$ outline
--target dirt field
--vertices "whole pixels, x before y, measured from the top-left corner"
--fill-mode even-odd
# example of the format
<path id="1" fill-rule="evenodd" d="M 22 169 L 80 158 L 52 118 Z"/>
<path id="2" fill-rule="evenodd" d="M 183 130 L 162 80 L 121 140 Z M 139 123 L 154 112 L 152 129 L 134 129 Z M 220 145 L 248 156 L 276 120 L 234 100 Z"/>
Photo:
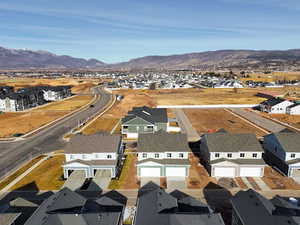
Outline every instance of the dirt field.
<path id="1" fill-rule="evenodd" d="M 269 167 L 266 167 L 265 170 L 265 174 L 263 178 L 262 178 L 267 185 L 272 189 L 287 189 L 296 190 L 300 190 L 300 185 L 293 180 L 292 178 L 283 176 L 273 169 Z"/>
<path id="2" fill-rule="evenodd" d="M 255 127 L 242 120 L 223 109 L 185 109 L 184 111 L 188 117 L 193 126 L 200 134 L 208 132 L 209 130 L 216 131 L 223 128 L 229 132 L 236 133 L 254 133 L 258 136 L 262 136 L 267 134 Z"/>
<path id="3" fill-rule="evenodd" d="M 261 102 L 266 99 L 255 96 L 258 92 L 264 89 L 248 89 L 239 89 L 238 93 L 234 93 L 233 89 L 191 89 L 157 90 L 122 90 L 114 91 L 114 93 L 122 95 L 125 97 L 123 101 L 127 101 L 131 103 L 138 100 L 137 104 L 142 99 L 144 100 L 144 104 L 157 105 L 185 105 L 208 104 L 256 104 Z"/>
<path id="4" fill-rule="evenodd" d="M 24 190 L 58 190 L 61 188 L 64 183 L 63 179 L 61 179 L 63 175 L 63 172 L 62 165 L 65 159 L 65 155 L 58 155 L 45 161 L 19 182 L 15 185 L 13 186 L 11 190 L 17 190 L 15 189 Z"/>
<path id="5" fill-rule="evenodd" d="M 0 137 L 10 137 L 14 134 L 18 133 L 22 133 L 24 134 L 36 129 L 69 113 L 85 105 L 92 100 L 93 96 L 77 96 L 63 101 L 51 103 L 42 107 L 31 110 L 27 112 L 5 113 L 0 114 L 0 124 L 1 122 L 0 131 Z"/>
<path id="6" fill-rule="evenodd" d="M 258 73 L 249 74 L 250 77 L 248 78 L 242 78 L 239 80 L 244 81 L 251 80 L 256 81 L 267 82 L 271 82 L 279 80 L 298 80 L 300 77 L 300 73 L 298 72 L 274 72 L 270 74 Z"/>
<path id="7" fill-rule="evenodd" d="M 262 112 L 259 113 L 264 117 L 269 118 L 273 118 L 280 121 L 288 124 L 297 128 L 300 128 L 300 115 L 296 115 L 280 114 L 270 114 Z"/>

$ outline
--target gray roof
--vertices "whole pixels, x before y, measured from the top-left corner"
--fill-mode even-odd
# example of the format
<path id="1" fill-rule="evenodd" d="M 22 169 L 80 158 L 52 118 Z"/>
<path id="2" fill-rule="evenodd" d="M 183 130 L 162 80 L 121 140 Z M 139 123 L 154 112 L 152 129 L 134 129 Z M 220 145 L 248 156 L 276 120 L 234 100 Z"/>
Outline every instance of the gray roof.
<path id="1" fill-rule="evenodd" d="M 65 188 L 64 188 L 44 201 L 34 213 L 27 221 L 24 225 L 62 225 L 66 224 L 75 225 L 118 225 L 120 221 L 119 221 L 127 201 L 126 197 L 125 197 L 120 194 L 112 193 L 116 191 L 109 192 L 96 199 L 87 199 L 77 193 Z"/>
<path id="2" fill-rule="evenodd" d="M 211 152 L 263 152 L 263 149 L 255 135 L 256 134 L 244 133 L 240 134 L 226 133 L 213 133 L 209 134 L 205 134 L 203 137 L 205 140 L 207 144 L 208 150 Z"/>
<path id="3" fill-rule="evenodd" d="M 142 107 L 135 107 L 130 111 L 128 113 L 122 120 L 122 124 L 123 124 L 137 117 L 139 117 L 152 124 L 159 123 L 167 123 L 168 121 L 167 113 L 166 109 L 156 108 L 150 108 L 146 106 Z"/>
<path id="4" fill-rule="evenodd" d="M 0 213 L 0 224 L 3 225 L 12 225 L 21 214 L 22 213 Z"/>
<path id="5" fill-rule="evenodd" d="M 267 199 L 255 191 L 251 189 L 247 191 L 241 191 L 236 194 L 231 200 L 232 204 L 234 210 L 243 222 L 243 225 L 254 225 L 252 224 L 261 225 L 282 225 L 286 224 L 291 225 L 300 225 L 300 217 L 295 215 L 299 215 L 299 211 L 300 209 L 299 205 L 293 205 L 285 199 L 281 197 L 277 196 L 270 200 Z"/>
<path id="6" fill-rule="evenodd" d="M 210 161 L 210 164 L 215 164 L 221 162 L 228 161 L 236 164 L 243 165 L 260 165 L 265 166 L 266 164 L 263 159 L 233 159 L 222 158 L 218 159 Z"/>
<path id="7" fill-rule="evenodd" d="M 220 214 L 212 213 L 210 208 L 206 205 L 197 200 L 190 196 L 177 190 L 169 194 L 162 189 L 156 185 L 152 183 L 148 183 L 139 190 L 139 194 L 137 204 L 136 214 L 135 221 L 135 225 L 205 225 L 225 225 Z"/>
<path id="8" fill-rule="evenodd" d="M 271 134 L 269 135 L 274 135 L 283 148 L 286 152 L 300 152 L 300 133 L 284 132 L 286 133 L 279 132 L 281 133 L 277 133 Z"/>
<path id="9" fill-rule="evenodd" d="M 65 153 L 69 154 L 84 153 L 90 153 L 111 152 L 117 152 L 120 144 L 121 139 L 120 135 L 112 135 L 101 133 L 95 133 L 97 134 L 89 135 L 77 135 L 71 138 L 70 142 L 67 145 L 65 149 Z"/>
<path id="10" fill-rule="evenodd" d="M 188 145 L 188 142 L 186 134 L 176 133 L 168 133 L 164 131 L 161 130 L 153 134 L 139 134 L 137 146 L 137 151 L 140 152 L 189 152 L 191 151 Z"/>
<path id="11" fill-rule="evenodd" d="M 137 162 L 137 165 L 147 162 L 154 162 L 164 165 L 190 165 L 190 163 L 188 159 L 157 159 L 149 158 L 147 159 L 141 160 Z"/>

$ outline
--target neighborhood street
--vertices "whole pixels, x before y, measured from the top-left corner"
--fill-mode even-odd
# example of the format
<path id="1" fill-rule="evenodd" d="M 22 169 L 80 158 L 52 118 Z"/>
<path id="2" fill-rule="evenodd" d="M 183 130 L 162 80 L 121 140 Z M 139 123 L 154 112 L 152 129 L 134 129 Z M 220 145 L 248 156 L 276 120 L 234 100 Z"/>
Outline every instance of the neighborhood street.
<path id="1" fill-rule="evenodd" d="M 96 103 L 93 103 L 94 107 L 88 107 L 81 111 L 75 113 L 69 117 L 63 119 L 54 124 L 42 130 L 36 134 L 24 140 L 15 142 L 0 142 L 0 178 L 4 177 L 6 174 L 19 166 L 26 161 L 37 155 L 49 152 L 60 149 L 64 147 L 65 143 L 62 138 L 64 134 L 68 132 L 74 128 L 78 125 L 78 121 L 83 121 L 94 116 L 103 110 L 109 103 L 112 99 L 112 95 L 99 87 L 93 89 L 97 97 Z"/>

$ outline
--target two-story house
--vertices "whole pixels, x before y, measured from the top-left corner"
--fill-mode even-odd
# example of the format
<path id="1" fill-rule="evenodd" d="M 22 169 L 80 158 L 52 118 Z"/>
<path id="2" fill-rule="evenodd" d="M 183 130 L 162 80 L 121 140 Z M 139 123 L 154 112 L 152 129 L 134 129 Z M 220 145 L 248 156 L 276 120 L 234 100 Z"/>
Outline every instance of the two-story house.
<path id="1" fill-rule="evenodd" d="M 231 199 L 232 207 L 232 225 L 286 225 L 300 225 L 300 210 L 299 199 L 292 197 L 282 197 L 277 195 L 270 200 L 253 190 L 251 189 L 245 191 L 240 191 Z"/>
<path id="2" fill-rule="evenodd" d="M 168 125 L 168 118 L 166 109 L 154 108 L 150 108 L 146 106 L 142 107 L 135 107 L 130 111 L 128 113 L 122 120 L 122 127 L 121 125 L 122 133 L 124 136 L 125 134 L 127 138 L 137 138 L 139 134 L 152 133 L 161 130 L 167 131 Z"/>
<path id="3" fill-rule="evenodd" d="M 43 96 L 46 101 L 58 101 L 65 98 L 70 96 L 72 95 L 71 90 L 71 86 L 58 86 L 54 87 L 52 86 L 42 87 L 43 92 Z"/>
<path id="4" fill-rule="evenodd" d="M 224 225 L 224 222 L 220 213 L 215 213 L 209 206 L 190 196 L 189 195 L 178 190 L 168 193 L 157 185 L 152 182 L 150 182 L 139 189 L 137 202 L 136 205 L 136 211 L 134 220 L 133 225 L 205 225 Z"/>
<path id="5" fill-rule="evenodd" d="M 45 200 L 41 204 L 38 208 L 25 223 L 25 225 L 123 225 L 123 218 L 127 202 L 127 198 L 118 192 L 116 191 L 110 191 L 97 197 L 89 198 L 83 196 L 69 189 L 65 188 L 51 195 Z"/>
<path id="6" fill-rule="evenodd" d="M 67 179 L 72 171 L 77 170 L 84 171 L 86 178 L 90 178 L 95 176 L 96 172 L 100 170 L 109 171 L 110 177 L 115 177 L 119 171 L 122 157 L 123 153 L 123 146 L 121 138 L 119 135 L 113 135 L 97 133 L 89 136 L 83 135 L 77 135 L 71 138 L 65 149 L 65 155 L 66 161 L 63 167 L 64 173 L 64 177 Z"/>
<path id="7" fill-rule="evenodd" d="M 189 160 L 189 154 L 191 151 L 189 147 L 186 134 L 182 134 L 178 133 L 172 134 L 161 130 L 155 133 L 151 134 L 140 134 L 138 139 L 137 146 L 138 159 L 137 164 L 137 175 L 140 177 L 187 177 L 189 173 L 189 169 L 190 165 Z"/>
<path id="8" fill-rule="evenodd" d="M 202 162 L 212 177 L 262 177 L 264 174 L 265 161 L 262 159 L 263 149 L 256 137 L 255 134 L 241 133 L 243 134 L 236 134 L 224 132 L 219 132 L 215 133 L 211 133 L 203 135 L 201 139 L 200 150 L 200 155 L 202 159 Z"/>
<path id="9" fill-rule="evenodd" d="M 285 114 L 287 111 L 287 107 L 288 107 L 294 104 L 292 101 L 287 100 L 280 98 L 272 98 L 260 103 L 259 107 L 261 111 L 269 113 L 278 114 Z"/>
<path id="10" fill-rule="evenodd" d="M 287 175 L 293 177 L 300 177 L 300 133 L 290 132 L 285 130 L 280 132 L 267 135 L 264 138 L 263 146 L 265 151 L 265 156 L 266 162 L 272 166 L 278 168 L 282 172 Z"/>

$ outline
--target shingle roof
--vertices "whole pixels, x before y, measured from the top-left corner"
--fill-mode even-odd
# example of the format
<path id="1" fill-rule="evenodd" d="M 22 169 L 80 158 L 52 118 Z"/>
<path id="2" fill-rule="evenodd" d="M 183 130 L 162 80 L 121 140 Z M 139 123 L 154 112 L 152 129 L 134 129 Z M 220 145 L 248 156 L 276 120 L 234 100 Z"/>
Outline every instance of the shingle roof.
<path id="1" fill-rule="evenodd" d="M 123 124 L 131 120 L 136 117 L 139 117 L 143 119 L 148 122 L 153 123 L 151 124 L 158 123 L 167 123 L 168 121 L 167 113 L 166 109 L 154 108 L 150 108 L 146 106 L 142 107 L 135 107 L 130 111 L 128 113 L 122 120 L 122 122 Z"/>
<path id="2" fill-rule="evenodd" d="M 191 196 L 180 194 L 179 191 L 172 192 L 170 195 L 156 185 L 151 184 L 147 184 L 141 188 L 142 192 L 139 192 L 139 197 L 138 197 L 135 221 L 135 225 L 155 225 L 153 224 L 162 225 L 221 225 L 225 225 L 220 214 L 215 214 L 211 212 L 208 206 L 191 197 Z"/>
<path id="3" fill-rule="evenodd" d="M 288 202 L 284 203 L 284 198 L 277 196 L 270 201 L 258 193 L 250 189 L 247 191 L 241 191 L 236 194 L 231 200 L 234 211 L 237 213 L 243 222 L 243 225 L 254 225 L 252 224 L 261 225 L 282 225 L 286 224 L 291 225 L 299 225 L 300 223 L 299 216 L 297 216 L 300 209 L 299 206 L 292 207 Z M 281 198 L 280 200 L 277 198 Z M 279 211 L 279 207 L 281 208 Z"/>
<path id="4" fill-rule="evenodd" d="M 82 153 L 87 153 L 108 152 L 117 152 L 121 139 L 120 135 L 113 135 L 103 134 L 96 133 L 98 134 L 88 135 L 77 135 L 73 137 L 67 145 L 65 149 L 65 153 L 69 154 Z"/>
<path id="5" fill-rule="evenodd" d="M 278 133 L 271 134 L 269 135 L 274 135 L 283 148 L 286 152 L 300 152 L 300 133 L 285 132 L 283 133 L 282 132 Z"/>
<path id="6" fill-rule="evenodd" d="M 261 103 L 262 104 L 270 106 L 274 106 L 280 103 L 285 101 L 285 99 L 279 98 L 273 98 L 269 99 Z"/>
<path id="7" fill-rule="evenodd" d="M 3 225 L 13 225 L 15 221 L 21 214 L 22 213 L 7 213 L 3 212 L 5 213 L 0 213 L 0 224 Z"/>
<path id="8" fill-rule="evenodd" d="M 249 134 L 245 133 L 241 134 L 225 133 L 212 133 L 210 134 L 205 134 L 203 137 L 206 141 L 208 148 L 209 151 L 212 152 L 253 152 L 251 151 L 258 152 L 262 152 L 263 150 L 260 144 L 255 135 L 256 134 Z"/>
<path id="9" fill-rule="evenodd" d="M 65 224 L 76 225 L 118 225 L 119 223 L 120 217 L 127 202 L 127 198 L 121 195 L 122 194 L 117 195 L 109 192 L 101 196 L 97 199 L 87 199 L 83 197 L 77 193 L 65 188 L 53 195 L 43 202 L 30 218 L 26 221 L 25 225 L 61 225 Z"/>
<path id="10" fill-rule="evenodd" d="M 137 149 L 138 152 L 187 152 L 191 151 L 188 145 L 188 142 L 186 134 L 176 133 L 168 133 L 164 131 L 161 130 L 153 134 L 140 134 L 138 138 Z"/>

